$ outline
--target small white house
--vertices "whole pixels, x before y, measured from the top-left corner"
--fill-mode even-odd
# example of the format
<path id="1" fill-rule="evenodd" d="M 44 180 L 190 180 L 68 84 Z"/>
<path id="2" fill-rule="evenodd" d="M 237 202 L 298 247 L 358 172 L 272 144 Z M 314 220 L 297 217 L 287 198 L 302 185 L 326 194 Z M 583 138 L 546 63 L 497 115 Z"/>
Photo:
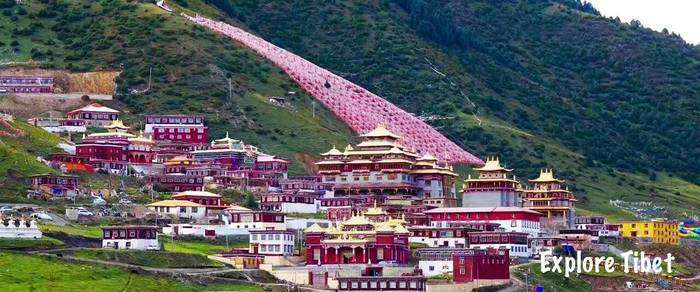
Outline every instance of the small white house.
<path id="1" fill-rule="evenodd" d="M 18 238 L 33 239 L 37 239 L 42 237 L 42 232 L 38 228 L 35 220 L 28 221 L 23 219 L 17 218 L 0 218 L 0 238 Z"/>
<path id="2" fill-rule="evenodd" d="M 155 226 L 110 226 L 106 227 L 102 227 L 103 233 L 103 237 L 102 244 L 103 248 L 122 249 L 147 250 L 155 250 L 159 249 L 158 239 L 157 238 L 158 228 Z"/>
<path id="3" fill-rule="evenodd" d="M 165 200 L 157 202 L 146 205 L 149 209 L 155 212 L 159 215 L 170 215 L 179 218 L 198 219 L 202 218 L 206 216 L 206 207 L 200 204 L 184 200 Z"/>
<path id="4" fill-rule="evenodd" d="M 293 231 L 283 230 L 250 230 L 250 252 L 253 253 L 267 255 L 293 255 L 295 243 L 295 234 Z"/>

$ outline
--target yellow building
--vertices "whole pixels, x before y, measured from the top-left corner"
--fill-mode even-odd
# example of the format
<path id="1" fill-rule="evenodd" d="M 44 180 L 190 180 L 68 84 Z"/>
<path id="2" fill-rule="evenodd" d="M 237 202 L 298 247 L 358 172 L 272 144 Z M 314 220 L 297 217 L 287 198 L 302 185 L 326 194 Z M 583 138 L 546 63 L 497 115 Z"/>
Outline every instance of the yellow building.
<path id="1" fill-rule="evenodd" d="M 620 223 L 620 235 L 625 238 L 632 238 L 639 239 L 643 241 L 649 241 L 655 243 L 671 244 L 678 245 L 679 241 L 678 225 L 677 222 L 654 219 L 649 221 L 628 221 Z"/>

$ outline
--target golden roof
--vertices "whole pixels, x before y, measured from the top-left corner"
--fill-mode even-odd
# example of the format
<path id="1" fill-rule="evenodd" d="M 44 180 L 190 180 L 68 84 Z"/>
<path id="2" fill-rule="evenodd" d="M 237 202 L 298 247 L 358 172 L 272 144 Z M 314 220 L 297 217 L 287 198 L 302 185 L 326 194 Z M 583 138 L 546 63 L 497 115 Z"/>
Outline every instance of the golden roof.
<path id="1" fill-rule="evenodd" d="M 191 162 L 192 160 L 187 157 L 183 155 L 178 155 L 169 160 L 164 163 L 166 165 L 172 165 L 179 164 L 182 162 Z"/>
<path id="2" fill-rule="evenodd" d="M 373 223 L 367 219 L 367 218 L 362 215 L 355 215 L 357 216 L 353 216 L 349 219 L 343 222 L 342 221 L 342 225 L 352 226 L 361 225 L 372 225 Z"/>
<path id="3" fill-rule="evenodd" d="M 139 131 L 139 136 L 134 138 L 129 138 L 128 140 L 131 142 L 138 142 L 151 143 L 155 143 L 149 135 L 149 137 L 145 137 L 143 134 L 143 131 Z"/>
<path id="4" fill-rule="evenodd" d="M 367 140 L 369 141 L 364 141 L 358 144 L 357 143 L 357 147 L 395 147 L 396 145 L 397 144 L 392 141 L 382 140 Z"/>
<path id="5" fill-rule="evenodd" d="M 305 233 L 321 233 L 325 232 L 325 229 L 320 226 L 316 223 L 314 223 L 314 224 L 304 230 Z"/>
<path id="6" fill-rule="evenodd" d="M 149 207 L 182 207 L 180 206 L 189 207 L 202 207 L 203 205 L 189 201 L 183 200 L 162 200 L 164 201 L 160 201 L 152 203 L 147 205 Z"/>
<path id="7" fill-rule="evenodd" d="M 126 126 L 125 126 L 122 121 L 123 120 L 117 119 L 115 120 L 113 120 L 110 125 L 106 126 L 105 127 L 105 128 L 110 129 L 121 129 L 126 130 L 130 128 Z"/>
<path id="8" fill-rule="evenodd" d="M 354 148 L 349 144 L 345 147 L 344 152 L 347 153 L 354 150 Z"/>
<path id="9" fill-rule="evenodd" d="M 367 137 L 371 138 L 380 137 L 390 137 L 396 139 L 402 138 L 401 137 L 393 133 L 387 129 L 385 125 L 380 123 L 375 129 L 367 133 L 360 135 L 362 137 Z"/>
<path id="10" fill-rule="evenodd" d="M 563 182 L 563 180 L 555 179 L 553 176 L 553 169 L 542 169 L 538 178 L 537 179 L 529 180 L 531 182 Z"/>
<path id="11" fill-rule="evenodd" d="M 386 214 L 381 207 L 377 207 L 376 201 L 375 200 L 374 207 L 372 207 L 368 208 L 367 212 L 364 213 L 364 215 L 386 215 Z"/>
<path id="12" fill-rule="evenodd" d="M 486 162 L 484 166 L 479 168 L 475 168 L 475 170 L 480 171 L 505 171 L 509 172 L 513 170 L 512 169 L 508 169 L 501 167 L 499 159 L 496 155 L 495 157 L 487 157 Z"/>
<path id="13" fill-rule="evenodd" d="M 395 229 L 390 226 L 391 225 L 385 224 L 381 224 L 374 230 L 377 232 L 395 232 Z"/>
<path id="14" fill-rule="evenodd" d="M 418 160 L 423 161 L 437 161 L 438 159 L 429 153 L 426 153 L 426 154 L 419 158 Z"/>
<path id="15" fill-rule="evenodd" d="M 410 231 L 406 229 L 403 225 L 397 225 L 394 229 L 395 233 L 400 234 L 405 234 L 410 233 Z"/>
<path id="16" fill-rule="evenodd" d="M 320 154 L 323 156 L 339 156 L 344 154 L 338 150 L 335 146 L 334 144 L 332 148 L 327 152 Z"/>
<path id="17" fill-rule="evenodd" d="M 115 136 L 120 137 L 131 138 L 135 137 L 135 135 L 125 132 L 103 132 L 101 133 L 93 133 L 88 135 L 87 137 L 90 138 L 109 137 L 113 137 Z"/>
<path id="18" fill-rule="evenodd" d="M 454 176 L 458 176 L 457 174 L 445 168 L 431 168 L 429 169 L 414 169 L 409 172 L 412 174 L 440 174 Z"/>

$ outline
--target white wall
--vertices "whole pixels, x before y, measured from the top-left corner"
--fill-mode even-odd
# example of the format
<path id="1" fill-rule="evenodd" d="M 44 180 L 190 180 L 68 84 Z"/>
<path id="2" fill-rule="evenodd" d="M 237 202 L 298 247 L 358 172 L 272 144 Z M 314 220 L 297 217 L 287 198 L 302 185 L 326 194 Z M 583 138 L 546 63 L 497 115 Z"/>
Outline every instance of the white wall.
<path id="1" fill-rule="evenodd" d="M 116 249 L 121 249 L 144 250 L 155 250 L 159 249 L 158 239 L 103 239 L 102 244 L 102 248 L 107 248 Z M 127 247 L 127 243 L 131 243 L 129 247 Z"/>
<path id="2" fill-rule="evenodd" d="M 437 227 L 447 227 L 451 224 L 456 223 L 497 223 L 501 225 L 499 227 L 503 228 L 507 231 L 528 233 L 529 237 L 537 237 L 540 230 L 540 223 L 538 222 L 523 220 L 491 220 L 487 221 L 481 220 L 469 220 L 455 221 L 452 220 L 448 221 L 432 221 L 430 226 Z"/>
<path id="3" fill-rule="evenodd" d="M 420 237 L 416 237 L 412 236 L 408 238 L 410 243 L 420 243 L 428 245 L 430 247 L 439 247 L 443 246 L 444 242 L 447 241 L 449 247 L 457 247 L 457 244 L 461 244 L 463 248 L 466 247 L 466 238 L 440 238 Z"/>
<path id="4" fill-rule="evenodd" d="M 177 226 L 179 235 L 188 235 L 199 236 L 203 237 L 205 234 L 205 230 L 214 230 L 217 236 L 234 235 L 245 235 L 249 234 L 248 230 L 244 229 L 233 228 L 228 225 L 205 225 L 183 224 L 171 224 L 168 226 L 163 227 L 163 233 L 169 235 L 173 232 L 174 227 Z"/>
<path id="5" fill-rule="evenodd" d="M 180 208 L 182 208 L 178 206 L 174 207 L 159 207 L 152 206 L 147 208 L 151 209 L 150 210 L 154 211 L 159 214 L 163 215 L 167 214 L 181 218 L 198 219 L 202 218 L 206 216 L 206 207 L 202 206 L 198 207 L 182 207 L 185 208 L 185 212 L 180 212 Z M 161 211 L 162 208 L 166 208 L 165 211 Z M 193 212 L 194 208 L 197 210 Z"/>
<path id="6" fill-rule="evenodd" d="M 42 237 L 42 232 L 38 228 L 34 220 L 30 221 L 30 227 L 26 227 L 26 223 L 24 220 L 20 220 L 20 226 L 16 228 L 13 222 L 14 220 L 11 219 L 9 224 L 5 227 L 0 221 L 0 238 L 26 238 L 37 239 Z"/>
<path id="7" fill-rule="evenodd" d="M 314 204 L 299 203 L 295 203 L 285 202 L 281 203 L 281 212 L 286 213 L 318 213 L 320 205 L 320 201 L 315 200 Z"/>
<path id="8" fill-rule="evenodd" d="M 498 249 L 502 247 L 508 249 L 509 249 L 509 257 L 524 257 L 529 258 L 531 255 L 531 249 L 525 244 L 472 244 L 468 248 L 473 248 L 484 249 L 493 248 Z"/>
<path id="9" fill-rule="evenodd" d="M 263 254 L 280 254 L 289 255 L 293 254 L 294 250 L 295 237 L 294 234 L 278 233 L 265 233 L 261 234 L 250 234 L 250 244 L 258 244 L 258 253 Z"/>
<path id="10" fill-rule="evenodd" d="M 436 260 L 421 260 L 418 264 L 423 273 L 424 277 L 430 277 L 438 275 L 447 273 L 451 275 L 453 270 L 453 261 L 451 260 L 444 261 Z M 432 266 L 432 271 L 431 269 Z"/>

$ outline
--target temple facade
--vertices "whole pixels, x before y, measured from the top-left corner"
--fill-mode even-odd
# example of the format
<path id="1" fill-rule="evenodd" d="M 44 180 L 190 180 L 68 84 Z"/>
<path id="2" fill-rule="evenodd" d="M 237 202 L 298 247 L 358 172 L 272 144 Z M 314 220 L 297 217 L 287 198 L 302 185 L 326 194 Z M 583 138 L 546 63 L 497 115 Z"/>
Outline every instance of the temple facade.
<path id="1" fill-rule="evenodd" d="M 85 124 L 89 126 L 106 126 L 111 124 L 115 120 L 119 119 L 119 111 L 102 105 L 98 103 L 93 103 L 89 105 L 69 112 L 67 114 L 68 119 L 74 119 L 81 120 L 85 121 Z"/>
<path id="2" fill-rule="evenodd" d="M 334 147 L 327 152 L 322 154 L 323 159 L 316 163 L 323 183 L 329 185 L 337 196 L 371 195 L 376 196 L 399 195 L 411 195 L 425 198 L 440 199 L 438 204 L 452 206 L 456 203 L 455 181 L 457 174 L 452 171 L 452 165 L 440 162 L 429 153 L 422 156 L 413 151 L 408 149 L 399 142 L 401 137 L 387 130 L 382 124 L 373 130 L 362 135 L 363 141 L 355 146 L 348 145 L 342 152 Z"/>
<path id="3" fill-rule="evenodd" d="M 523 190 L 524 207 L 538 212 L 544 215 L 543 222 L 545 228 L 560 226 L 573 227 L 575 215 L 574 212 L 574 203 L 577 201 L 574 196 L 569 190 L 562 187 L 563 180 L 554 178 L 552 169 L 542 169 L 538 178 L 529 181 L 534 187 Z"/>
<path id="4" fill-rule="evenodd" d="M 410 233 L 404 226 L 406 221 L 399 219 L 394 219 L 381 222 L 374 222 L 360 214 L 338 224 L 323 228 L 315 224 L 305 230 L 306 260 L 307 265 L 331 265 L 354 264 L 374 264 L 384 261 L 391 261 L 400 265 L 407 264 L 409 260 L 410 251 L 408 239 Z"/>
<path id="5" fill-rule="evenodd" d="M 469 175 L 465 182 L 462 192 L 463 197 L 462 204 L 465 207 L 522 207 L 521 185 L 513 175 L 509 176 L 513 169 L 507 169 L 501 166 L 498 157 L 489 157 L 483 167 L 474 169 L 479 173 L 478 178 L 473 178 Z"/>

